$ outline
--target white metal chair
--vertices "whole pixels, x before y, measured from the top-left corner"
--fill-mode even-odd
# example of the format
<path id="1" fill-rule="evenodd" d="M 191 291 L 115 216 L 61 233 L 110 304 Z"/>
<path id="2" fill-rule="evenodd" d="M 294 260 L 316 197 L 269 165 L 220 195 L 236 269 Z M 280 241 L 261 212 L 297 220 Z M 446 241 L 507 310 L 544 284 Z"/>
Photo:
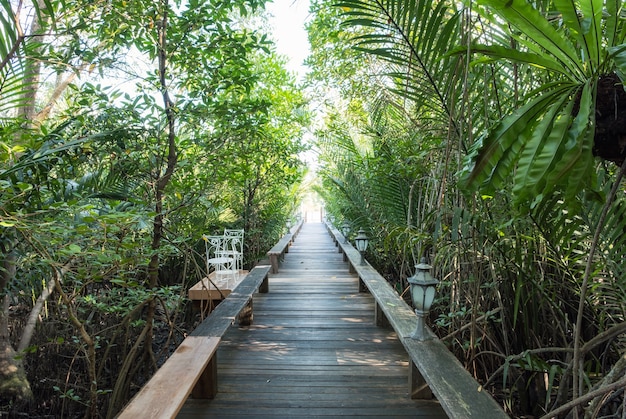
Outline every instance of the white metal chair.
<path id="1" fill-rule="evenodd" d="M 224 254 L 234 259 L 235 269 L 239 270 L 243 270 L 243 258 L 244 230 L 230 229 L 224 229 L 224 238 L 228 243 L 226 246 L 225 252 Z"/>
<path id="2" fill-rule="evenodd" d="M 212 267 L 215 272 L 216 279 L 221 279 L 227 276 L 227 282 L 232 276 L 233 280 L 237 271 L 235 265 L 235 259 L 230 252 L 232 252 L 227 241 L 224 236 L 211 236 L 203 235 L 203 239 L 205 240 L 205 245 L 207 272 L 209 274 Z"/>

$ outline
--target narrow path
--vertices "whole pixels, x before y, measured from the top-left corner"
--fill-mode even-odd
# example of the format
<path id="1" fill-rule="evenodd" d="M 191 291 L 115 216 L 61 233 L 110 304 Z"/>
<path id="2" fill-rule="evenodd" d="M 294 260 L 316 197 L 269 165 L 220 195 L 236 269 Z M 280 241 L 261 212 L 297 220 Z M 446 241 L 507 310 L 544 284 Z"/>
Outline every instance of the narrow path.
<path id="1" fill-rule="evenodd" d="M 436 401 L 412 401 L 408 396 L 408 358 L 393 330 L 376 327 L 374 323 L 374 303 L 370 295 L 358 292 L 358 278 L 348 268 L 323 225 L 319 223 L 305 223 L 280 268 L 280 273 L 270 276 L 269 294 L 256 294 L 254 298 L 254 324 L 249 327 L 232 327 L 224 337 L 218 352 L 218 396 L 210 401 L 189 399 L 178 418 L 205 417 L 304 418 L 309 417 L 401 417 L 446 418 L 445 414 Z"/>

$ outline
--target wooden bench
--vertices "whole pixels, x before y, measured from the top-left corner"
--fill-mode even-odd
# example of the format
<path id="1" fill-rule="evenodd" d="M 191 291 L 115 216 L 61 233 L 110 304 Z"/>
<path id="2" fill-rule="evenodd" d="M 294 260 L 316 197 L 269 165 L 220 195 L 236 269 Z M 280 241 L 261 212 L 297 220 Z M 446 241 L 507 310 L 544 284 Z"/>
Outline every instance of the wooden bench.
<path id="1" fill-rule="evenodd" d="M 220 341 L 219 337 L 208 337 L 188 336 L 149 381 L 135 396 L 117 418 L 122 419 L 133 419 L 142 417 L 157 418 L 171 418 L 176 416 L 190 394 L 195 398 L 213 398 L 216 391 L 215 385 L 217 372 L 215 354 Z"/>
<path id="2" fill-rule="evenodd" d="M 123 410 L 118 417 L 122 419 L 133 419 L 138 417 L 161 418 L 175 417 L 189 396 L 196 398 L 213 398 L 218 391 L 217 362 L 216 351 L 222 336 L 236 320 L 241 325 L 249 325 L 252 321 L 252 297 L 255 292 L 269 292 L 268 282 L 270 266 L 262 265 L 252 269 L 239 284 L 181 344 Z"/>
<path id="3" fill-rule="evenodd" d="M 294 240 L 299 233 L 304 223 L 304 221 L 303 220 L 299 220 L 294 226 L 290 228 L 290 232 L 292 235 L 292 241 Z"/>
<path id="4" fill-rule="evenodd" d="M 243 280 L 231 293 L 227 298 L 220 303 L 206 319 L 191 332 L 190 336 L 223 336 L 230 326 L 236 321 L 241 325 L 249 325 L 252 321 L 252 296 L 257 290 L 261 293 L 267 293 L 269 290 L 269 276 L 270 266 L 266 265 L 259 265 L 252 269 L 248 275 Z"/>
<path id="5" fill-rule="evenodd" d="M 429 399 L 434 395 L 450 418 L 466 419 L 474 417 L 484 419 L 509 418 L 502 409 L 461 364 L 442 342 L 429 330 L 434 339 L 424 341 L 420 341 L 410 337 L 416 329 L 417 319 L 413 310 L 397 293 L 385 278 L 367 263 L 360 265 L 360 253 L 349 243 L 344 243 L 343 236 L 338 230 L 329 225 L 328 229 L 350 266 L 351 272 L 356 272 L 359 277 L 359 287 L 370 292 L 375 300 L 375 321 L 378 326 L 390 325 L 394 329 L 408 354 L 410 359 L 409 378 L 409 395 L 415 399 Z"/>
<path id="6" fill-rule="evenodd" d="M 284 254 L 289 252 L 289 247 L 299 232 L 303 224 L 301 219 L 297 224 L 290 229 L 289 233 L 285 234 L 267 253 L 272 268 L 271 272 L 275 274 L 279 272 L 279 262 L 284 258 Z"/>
<path id="7" fill-rule="evenodd" d="M 271 272 L 275 274 L 279 272 L 279 261 L 283 259 L 285 253 L 288 253 L 290 245 L 292 241 L 292 234 L 287 232 L 267 253 L 271 266 Z"/>

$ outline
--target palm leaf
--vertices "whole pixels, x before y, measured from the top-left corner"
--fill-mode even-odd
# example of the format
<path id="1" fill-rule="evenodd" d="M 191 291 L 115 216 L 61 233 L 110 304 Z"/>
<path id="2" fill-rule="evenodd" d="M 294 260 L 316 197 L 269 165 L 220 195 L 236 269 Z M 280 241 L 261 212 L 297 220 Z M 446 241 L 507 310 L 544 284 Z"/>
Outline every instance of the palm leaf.
<path id="1" fill-rule="evenodd" d="M 532 50 L 537 46 L 550 53 L 564 65 L 571 73 L 573 77 L 584 75 L 584 70 L 580 63 L 577 50 L 568 39 L 562 36 L 546 19 L 538 10 L 534 8 L 524 0 L 513 0 L 506 2 L 499 0 L 480 0 L 479 4 L 487 6 L 501 16 L 509 23 L 518 28 L 525 36 L 516 38 L 519 42 L 526 47 Z M 536 50 L 537 54 L 542 51 Z"/>
<path id="2" fill-rule="evenodd" d="M 472 45 L 470 49 L 472 53 L 480 54 L 491 57 L 495 60 L 504 59 L 523 64 L 527 64 L 539 68 L 565 75 L 570 74 L 563 67 L 558 60 L 555 60 L 554 57 L 543 54 L 525 51 L 521 51 L 498 45 L 477 45 Z M 451 50 L 450 54 L 465 54 L 467 51 L 467 47 L 458 47 Z"/>
<path id="3" fill-rule="evenodd" d="M 356 46 L 359 50 L 380 58 L 393 66 L 389 74 L 398 85 L 394 92 L 420 104 L 429 103 L 428 107 L 444 114 L 449 118 L 452 114 L 449 104 L 451 100 L 447 91 L 451 85 L 445 83 L 451 80 L 450 73 L 454 73 L 453 58 L 444 56 L 445 52 L 453 46 L 458 37 L 459 14 L 450 10 L 446 3 L 429 0 L 389 0 L 385 1 L 342 1 L 338 5 L 347 10 L 345 25 L 360 27 L 368 31 L 355 37 Z"/>
<path id="4" fill-rule="evenodd" d="M 23 36 L 20 32 L 20 28 L 16 24 L 17 17 L 14 14 L 10 1 L 2 0 L 0 2 L 0 115 L 4 118 L 9 116 L 18 107 L 23 105 L 21 99 L 23 94 L 24 68 L 22 57 L 26 54 L 22 51 L 18 54 L 23 47 Z"/>
<path id="5" fill-rule="evenodd" d="M 484 137 L 482 142 L 477 142 L 469 156 L 471 168 L 466 170 L 462 177 L 462 182 L 473 187 L 480 185 L 491 192 L 501 186 L 519 157 L 522 149 L 523 143 L 520 139 L 524 132 L 530 132 L 529 128 L 534 126 L 536 122 L 545 112 L 547 107 L 557 98 L 565 92 L 571 90 L 571 86 L 557 85 L 543 94 L 532 100 L 512 114 L 496 124 L 491 133 Z"/>

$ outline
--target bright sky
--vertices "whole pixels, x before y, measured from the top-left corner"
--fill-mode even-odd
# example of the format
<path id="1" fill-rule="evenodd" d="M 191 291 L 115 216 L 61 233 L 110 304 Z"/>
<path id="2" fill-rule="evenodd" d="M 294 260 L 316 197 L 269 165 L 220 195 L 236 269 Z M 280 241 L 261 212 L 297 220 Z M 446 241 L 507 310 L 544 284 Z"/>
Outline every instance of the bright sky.
<path id="1" fill-rule="evenodd" d="M 287 65 L 287 70 L 295 73 L 300 81 L 306 69 L 302 63 L 309 53 L 309 46 L 306 32 L 303 25 L 309 16 L 309 0 L 274 0 L 266 5 L 266 9 L 275 17 L 269 21 L 274 29 L 274 36 L 278 53 L 286 56 L 290 59 Z"/>

